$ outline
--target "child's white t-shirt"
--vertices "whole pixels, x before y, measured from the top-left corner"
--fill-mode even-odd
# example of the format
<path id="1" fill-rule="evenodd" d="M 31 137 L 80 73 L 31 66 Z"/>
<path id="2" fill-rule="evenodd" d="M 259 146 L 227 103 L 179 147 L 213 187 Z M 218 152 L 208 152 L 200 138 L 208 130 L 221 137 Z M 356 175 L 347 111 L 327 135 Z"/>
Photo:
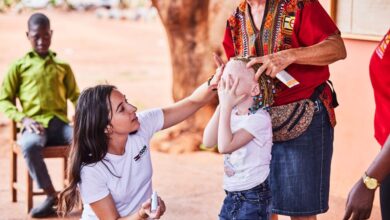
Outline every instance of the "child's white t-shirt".
<path id="1" fill-rule="evenodd" d="M 152 194 L 152 167 L 150 153 L 149 142 L 154 133 L 162 129 L 164 121 L 163 113 L 161 109 L 155 109 L 137 114 L 140 123 L 140 127 L 136 134 L 129 135 L 126 146 L 124 155 L 115 155 L 107 153 L 104 159 L 95 164 L 83 166 L 81 170 L 81 180 L 79 187 L 84 207 L 81 219 L 98 219 L 89 204 L 100 200 L 111 194 L 119 214 L 122 217 L 135 213 L 140 208 L 142 203 L 148 200 Z"/>
<path id="2" fill-rule="evenodd" d="M 223 185 L 224 189 L 231 192 L 236 191 L 241 191 L 250 189 L 260 184 L 266 180 L 270 171 L 271 152 L 272 144 L 272 127 L 270 115 L 266 110 L 258 110 L 255 114 L 243 115 L 237 115 L 237 110 L 233 109 L 231 116 L 231 129 L 233 133 L 241 129 L 243 129 L 255 137 L 250 142 L 230 154 L 224 154 L 224 169 L 225 171 Z"/>

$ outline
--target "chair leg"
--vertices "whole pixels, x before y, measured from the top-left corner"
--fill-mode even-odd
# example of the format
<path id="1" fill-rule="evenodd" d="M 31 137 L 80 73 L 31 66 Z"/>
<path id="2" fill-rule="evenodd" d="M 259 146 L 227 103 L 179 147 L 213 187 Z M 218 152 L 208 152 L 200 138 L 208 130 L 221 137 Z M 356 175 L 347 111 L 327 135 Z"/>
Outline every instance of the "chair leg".
<path id="1" fill-rule="evenodd" d="M 26 197 L 27 207 L 27 212 L 29 213 L 32 208 L 33 204 L 33 182 L 31 177 L 28 171 L 28 170 L 26 171 L 27 175 L 27 188 L 26 193 L 27 199 Z"/>
<path id="2" fill-rule="evenodd" d="M 68 185 L 67 172 L 68 166 L 68 162 L 67 157 L 64 157 L 63 164 L 63 184 L 64 188 Z"/>
<path id="3" fill-rule="evenodd" d="M 11 189 L 12 202 L 16 202 L 17 200 L 17 191 L 15 187 L 15 183 L 17 182 L 17 155 L 14 151 L 13 153 L 13 149 L 11 149 L 11 179 L 10 183 Z M 13 146 L 10 147 L 13 148 Z"/>

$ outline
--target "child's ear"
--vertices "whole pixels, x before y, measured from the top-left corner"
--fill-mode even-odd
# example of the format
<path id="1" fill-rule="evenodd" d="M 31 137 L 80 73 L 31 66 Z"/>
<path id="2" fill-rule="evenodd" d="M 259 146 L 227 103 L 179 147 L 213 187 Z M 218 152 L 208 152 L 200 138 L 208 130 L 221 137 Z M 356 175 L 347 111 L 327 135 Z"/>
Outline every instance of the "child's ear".
<path id="1" fill-rule="evenodd" d="M 253 85 L 251 91 L 251 96 L 256 96 L 260 94 L 260 89 L 258 84 L 257 83 Z"/>

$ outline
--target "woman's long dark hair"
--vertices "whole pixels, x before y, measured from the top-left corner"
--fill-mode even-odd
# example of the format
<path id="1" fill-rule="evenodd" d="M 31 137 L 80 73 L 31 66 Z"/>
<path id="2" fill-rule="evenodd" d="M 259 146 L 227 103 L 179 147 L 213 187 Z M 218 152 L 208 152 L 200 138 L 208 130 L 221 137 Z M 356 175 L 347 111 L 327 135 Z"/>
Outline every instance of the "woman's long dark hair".
<path id="1" fill-rule="evenodd" d="M 108 150 L 108 144 L 109 136 L 105 132 L 105 130 L 110 123 L 111 102 L 110 97 L 111 93 L 116 87 L 109 85 L 99 85 L 83 91 L 80 96 L 76 108 L 75 119 L 73 133 L 73 140 L 71 145 L 68 166 L 68 171 L 69 185 L 59 194 L 58 214 L 64 216 L 70 212 L 74 208 L 79 205 L 80 199 L 79 193 L 76 185 L 81 181 L 80 173 L 83 166 L 96 163 L 103 160 Z"/>

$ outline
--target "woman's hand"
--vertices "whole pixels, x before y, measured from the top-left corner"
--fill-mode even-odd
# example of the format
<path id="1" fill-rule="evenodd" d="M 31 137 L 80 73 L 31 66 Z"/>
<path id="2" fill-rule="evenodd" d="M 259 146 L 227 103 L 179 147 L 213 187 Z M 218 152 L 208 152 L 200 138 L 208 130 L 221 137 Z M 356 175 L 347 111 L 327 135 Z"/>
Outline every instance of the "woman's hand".
<path id="1" fill-rule="evenodd" d="M 141 208 L 138 213 L 141 218 L 146 219 L 150 218 L 151 219 L 160 219 L 161 216 L 165 213 L 166 209 L 166 207 L 164 201 L 160 198 L 162 197 L 158 197 L 158 206 L 156 211 L 152 212 L 151 211 L 151 199 L 150 199 L 142 204 L 141 207 Z"/>
<path id="2" fill-rule="evenodd" d="M 210 82 L 209 87 L 213 89 L 216 89 L 220 80 L 222 76 L 225 65 L 225 64 L 221 58 L 216 54 L 214 53 L 213 55 L 214 61 L 217 66 L 216 72 L 215 73 L 213 77 Z"/>
<path id="3" fill-rule="evenodd" d="M 247 65 L 248 68 L 254 65 L 255 64 L 262 64 L 262 66 L 257 71 L 255 76 L 256 80 L 258 80 L 261 74 L 264 73 L 269 76 L 273 78 L 275 78 L 277 74 L 278 73 L 286 68 L 295 61 L 294 50 L 292 49 L 288 49 L 290 50 L 285 50 L 275 53 L 260 57 L 256 57 L 252 59 L 251 60 Z"/>
<path id="4" fill-rule="evenodd" d="M 231 109 L 236 105 L 241 102 L 246 98 L 246 94 L 239 96 L 235 93 L 239 83 L 239 79 L 235 78 L 236 79 L 232 79 L 231 75 L 228 75 L 226 82 L 222 79 L 219 84 L 218 87 L 218 94 L 220 105 L 222 109 Z"/>

